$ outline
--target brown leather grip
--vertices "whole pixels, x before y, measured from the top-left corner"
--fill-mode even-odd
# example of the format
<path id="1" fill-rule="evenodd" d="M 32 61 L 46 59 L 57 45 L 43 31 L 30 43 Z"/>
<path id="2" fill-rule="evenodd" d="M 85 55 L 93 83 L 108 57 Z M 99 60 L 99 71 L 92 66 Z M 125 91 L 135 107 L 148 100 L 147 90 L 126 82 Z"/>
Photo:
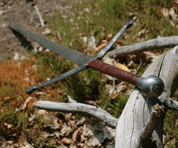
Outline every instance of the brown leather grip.
<path id="1" fill-rule="evenodd" d="M 140 79 L 140 77 L 136 75 L 131 73 L 115 67 L 116 66 L 112 66 L 101 61 L 101 60 L 96 59 L 92 61 L 87 64 L 87 66 L 93 69 L 97 70 L 101 72 L 115 77 L 119 79 L 130 83 L 134 85 L 136 85 L 136 83 L 138 79 L 139 77 Z"/>

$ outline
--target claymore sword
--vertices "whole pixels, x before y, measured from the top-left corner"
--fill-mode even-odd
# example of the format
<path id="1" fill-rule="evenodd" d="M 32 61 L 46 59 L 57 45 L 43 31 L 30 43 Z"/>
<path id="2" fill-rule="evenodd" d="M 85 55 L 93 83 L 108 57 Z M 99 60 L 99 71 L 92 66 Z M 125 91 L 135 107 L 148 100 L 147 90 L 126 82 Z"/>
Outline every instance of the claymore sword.
<path id="1" fill-rule="evenodd" d="M 164 89 L 164 84 L 162 80 L 159 77 L 152 75 L 145 78 L 144 77 L 140 77 L 134 74 L 115 67 L 107 64 L 101 61 L 102 57 L 108 52 L 111 47 L 123 33 L 124 31 L 133 25 L 131 21 L 126 22 L 124 26 L 116 35 L 107 45 L 100 53 L 97 57 L 93 57 L 80 52 L 72 49 L 69 49 L 51 41 L 45 38 L 31 32 L 21 27 L 14 23 L 9 23 L 9 27 L 14 30 L 20 33 L 30 39 L 36 42 L 62 56 L 82 66 L 72 70 L 60 75 L 57 77 L 36 86 L 33 86 L 26 90 L 26 94 L 31 94 L 36 90 L 47 85 L 60 80 L 69 76 L 75 74 L 88 68 L 91 68 L 99 71 L 112 76 L 135 85 L 140 88 L 145 96 L 150 97 L 157 97 L 161 95 Z"/>

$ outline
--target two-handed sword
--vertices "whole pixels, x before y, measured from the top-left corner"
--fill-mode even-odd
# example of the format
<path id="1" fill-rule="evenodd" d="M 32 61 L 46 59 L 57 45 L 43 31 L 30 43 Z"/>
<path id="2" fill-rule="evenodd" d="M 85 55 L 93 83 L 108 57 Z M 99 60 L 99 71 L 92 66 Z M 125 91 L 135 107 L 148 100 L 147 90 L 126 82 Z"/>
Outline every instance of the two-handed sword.
<path id="1" fill-rule="evenodd" d="M 164 84 L 162 80 L 158 77 L 153 75 L 151 75 L 145 78 L 123 70 L 107 64 L 101 61 L 104 55 L 108 52 L 111 47 L 123 33 L 124 31 L 133 25 L 131 21 L 126 22 L 124 26 L 116 35 L 107 45 L 100 53 L 97 57 L 93 57 L 80 52 L 72 49 L 69 49 L 51 41 L 45 38 L 31 32 L 21 27 L 14 23 L 9 23 L 9 27 L 14 30 L 20 33 L 30 39 L 36 42 L 62 56 L 82 66 L 67 72 L 56 77 L 39 85 L 30 87 L 30 88 L 26 90 L 26 94 L 31 94 L 36 90 L 47 85 L 60 80 L 67 77 L 89 68 L 91 68 L 115 77 L 122 80 L 130 83 L 140 88 L 145 96 L 150 97 L 157 97 L 161 95 L 164 89 Z"/>

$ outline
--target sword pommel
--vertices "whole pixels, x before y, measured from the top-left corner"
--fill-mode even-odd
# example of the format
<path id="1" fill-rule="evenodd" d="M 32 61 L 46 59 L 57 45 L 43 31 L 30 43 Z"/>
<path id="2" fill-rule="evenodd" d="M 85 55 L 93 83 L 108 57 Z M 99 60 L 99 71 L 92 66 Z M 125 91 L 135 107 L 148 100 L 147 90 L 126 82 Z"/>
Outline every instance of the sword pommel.
<path id="1" fill-rule="evenodd" d="M 143 94 L 148 97 L 157 97 L 161 95 L 164 90 L 164 84 L 162 80 L 158 77 L 154 75 L 151 75 L 145 78 L 141 77 L 137 80 L 137 84 L 136 85 L 141 89 L 142 89 Z"/>

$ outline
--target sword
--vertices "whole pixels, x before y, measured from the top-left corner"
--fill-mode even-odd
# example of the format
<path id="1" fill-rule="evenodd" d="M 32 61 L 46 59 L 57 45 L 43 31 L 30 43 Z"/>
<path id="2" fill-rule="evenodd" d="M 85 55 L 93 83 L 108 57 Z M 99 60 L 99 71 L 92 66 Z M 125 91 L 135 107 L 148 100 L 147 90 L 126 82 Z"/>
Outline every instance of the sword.
<path id="1" fill-rule="evenodd" d="M 97 57 L 93 57 L 80 52 L 72 49 L 69 49 L 51 41 L 45 38 L 31 32 L 21 27 L 14 23 L 9 23 L 9 27 L 14 30 L 20 33 L 30 39 L 36 42 L 62 56 L 82 66 L 79 67 L 75 69 L 69 71 L 39 85 L 30 87 L 30 88 L 26 90 L 26 94 L 31 94 L 36 90 L 47 85 L 60 80 L 67 77 L 89 68 L 91 68 L 99 71 L 117 78 L 130 83 L 140 88 L 145 96 L 150 97 L 157 97 L 161 95 L 164 89 L 164 84 L 162 80 L 159 77 L 152 75 L 145 78 L 144 77 L 140 77 L 134 74 L 115 67 L 105 63 L 101 61 L 102 57 L 107 53 L 112 46 L 123 33 L 124 31 L 133 25 L 131 21 L 126 22 L 124 26 L 116 35 L 107 45 L 100 53 Z"/>

